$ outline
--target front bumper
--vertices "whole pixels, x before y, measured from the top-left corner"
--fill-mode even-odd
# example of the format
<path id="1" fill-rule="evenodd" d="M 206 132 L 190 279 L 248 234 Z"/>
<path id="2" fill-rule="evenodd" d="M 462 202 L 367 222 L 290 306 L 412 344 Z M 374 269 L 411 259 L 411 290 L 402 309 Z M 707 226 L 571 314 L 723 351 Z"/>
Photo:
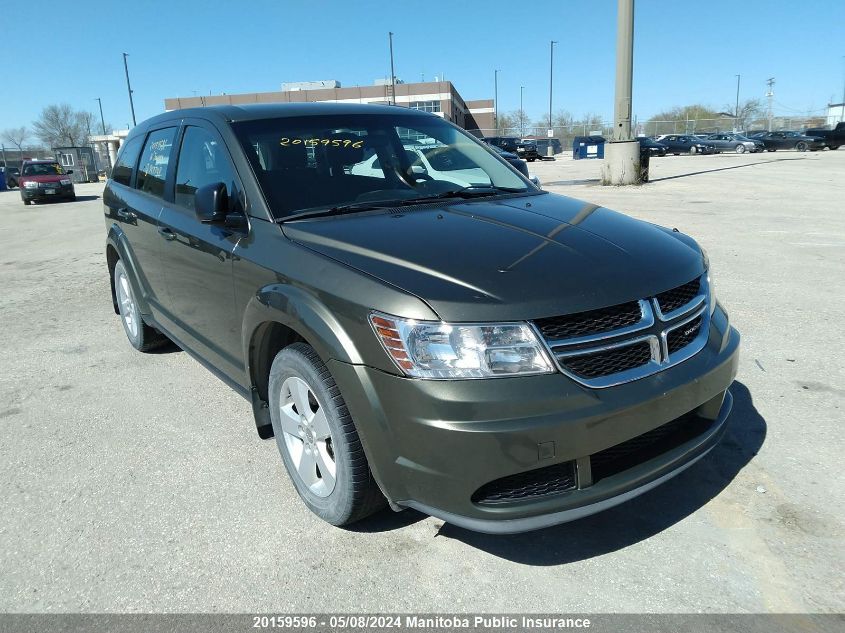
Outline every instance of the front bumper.
<path id="1" fill-rule="evenodd" d="M 39 200 L 37 201 L 67 198 L 74 196 L 75 192 L 73 184 L 67 185 L 61 185 L 57 183 L 55 187 L 21 188 L 20 191 L 22 199 L 25 201 Z M 54 193 L 47 193 L 51 191 Z"/>
<path id="2" fill-rule="evenodd" d="M 732 401 L 727 391 L 737 371 L 739 337 L 718 305 L 711 320 L 708 342 L 700 352 L 684 362 L 646 378 L 605 389 L 585 388 L 562 374 L 483 380 L 449 381 L 410 380 L 367 367 L 330 361 L 329 365 L 356 423 L 374 475 L 394 507 L 411 507 L 463 527 L 483 532 L 504 533 L 532 530 L 592 514 L 641 494 L 682 471 L 709 451 L 723 435 Z M 595 455 L 692 413 L 704 431 L 647 460 L 592 482 L 589 465 Z M 513 502 L 489 504 L 473 501 L 473 495 L 489 482 L 554 465 L 570 463 L 577 469 L 576 486 L 571 490 Z"/>

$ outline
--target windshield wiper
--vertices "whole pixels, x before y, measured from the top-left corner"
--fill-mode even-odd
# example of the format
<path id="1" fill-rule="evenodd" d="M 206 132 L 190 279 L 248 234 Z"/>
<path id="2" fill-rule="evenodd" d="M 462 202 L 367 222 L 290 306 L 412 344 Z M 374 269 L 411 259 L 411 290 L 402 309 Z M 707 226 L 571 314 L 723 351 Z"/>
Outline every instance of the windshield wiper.
<path id="1" fill-rule="evenodd" d="M 525 193 L 526 189 L 485 185 L 469 185 L 459 189 L 451 190 L 428 196 L 406 199 L 388 200 L 369 202 L 354 203 L 325 208 L 307 210 L 277 219 L 276 224 L 301 219 L 331 216 L 370 210 L 380 210 L 425 203 L 437 200 L 452 198 L 460 198 L 465 199 L 495 195 L 502 193 Z"/>
<path id="2" fill-rule="evenodd" d="M 469 185 L 458 189 L 445 191 L 437 194 L 404 200 L 401 201 L 400 205 L 410 205 L 437 200 L 452 198 L 459 198 L 466 199 L 496 195 L 503 193 L 527 193 L 527 189 L 497 186 L 491 185 Z"/>
<path id="3" fill-rule="evenodd" d="M 338 215 L 360 211 L 388 208 L 394 205 L 385 206 L 384 203 L 353 203 L 351 204 L 340 205 L 328 208 L 312 209 L 289 215 L 275 220 L 277 224 L 300 219 Z"/>

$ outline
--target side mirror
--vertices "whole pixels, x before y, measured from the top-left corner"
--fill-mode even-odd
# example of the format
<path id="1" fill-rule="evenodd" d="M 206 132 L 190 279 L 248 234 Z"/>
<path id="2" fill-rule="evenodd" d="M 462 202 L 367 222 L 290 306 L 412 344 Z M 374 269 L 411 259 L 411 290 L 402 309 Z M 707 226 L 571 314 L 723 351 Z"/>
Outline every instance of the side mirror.
<path id="1" fill-rule="evenodd" d="M 195 192 L 195 213 L 202 223 L 225 223 L 229 208 L 229 200 L 226 186 L 223 182 L 214 183 L 198 188 Z"/>
<path id="2" fill-rule="evenodd" d="M 423 175 L 427 174 L 427 172 L 426 168 L 422 165 L 412 165 L 411 168 L 412 173 L 416 175 Z"/>
<path id="3" fill-rule="evenodd" d="M 74 173 L 73 170 L 66 170 L 66 172 L 65 173 L 69 175 Z"/>

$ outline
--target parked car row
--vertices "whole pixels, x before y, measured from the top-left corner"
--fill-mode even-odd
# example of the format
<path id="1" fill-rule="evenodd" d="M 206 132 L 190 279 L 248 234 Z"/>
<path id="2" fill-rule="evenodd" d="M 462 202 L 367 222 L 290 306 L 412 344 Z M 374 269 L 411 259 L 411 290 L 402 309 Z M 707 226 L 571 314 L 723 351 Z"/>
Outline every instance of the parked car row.
<path id="1" fill-rule="evenodd" d="M 782 150 L 793 149 L 799 151 L 818 151 L 823 149 L 828 146 L 826 140 L 822 137 L 810 135 L 795 131 L 777 131 L 773 132 L 760 132 L 752 134 L 750 138 L 763 143 L 766 151 L 773 152 L 780 149 Z"/>
<path id="2" fill-rule="evenodd" d="M 499 148 L 505 151 L 517 155 L 519 158 L 531 163 L 541 157 L 538 151 L 537 143 L 533 140 L 527 139 L 522 139 L 518 137 L 494 136 L 480 139 L 488 144 Z"/>
<path id="3" fill-rule="evenodd" d="M 805 135 L 823 139 L 829 148 L 829 149 L 834 150 L 845 144 L 845 121 L 837 124 L 833 129 L 815 128 L 806 130 Z"/>
<path id="4" fill-rule="evenodd" d="M 639 137 L 641 146 L 648 149 L 650 156 L 664 156 L 670 153 L 675 155 L 686 154 L 707 154 L 731 152 L 742 154 L 747 152 L 752 153 L 767 151 L 772 152 L 779 150 L 818 151 L 827 147 L 834 150 L 845 144 L 845 124 L 841 123 L 833 130 L 821 129 L 809 130 L 805 133 L 795 131 L 755 132 L 745 135 L 738 133 L 669 134 L 653 137 Z"/>
<path id="5" fill-rule="evenodd" d="M 764 151 L 765 147 L 764 143 L 758 140 L 752 139 L 737 133 L 714 133 L 710 134 L 698 134 L 696 136 L 709 144 L 713 145 L 716 153 L 730 152 L 741 153 L 749 152 L 752 153 Z"/>

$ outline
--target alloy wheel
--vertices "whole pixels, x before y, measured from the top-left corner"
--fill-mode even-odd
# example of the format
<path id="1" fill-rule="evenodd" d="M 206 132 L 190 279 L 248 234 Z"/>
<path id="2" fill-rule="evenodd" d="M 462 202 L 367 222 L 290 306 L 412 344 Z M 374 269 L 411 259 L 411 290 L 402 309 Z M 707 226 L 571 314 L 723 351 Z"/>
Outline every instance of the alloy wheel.
<path id="1" fill-rule="evenodd" d="M 120 307 L 120 313 L 126 328 L 133 339 L 138 336 L 140 319 L 136 302 L 135 303 L 130 284 L 126 275 L 123 271 L 120 271 L 115 282 L 118 303 Z"/>
<path id="2" fill-rule="evenodd" d="M 321 497 L 328 497 L 335 488 L 337 472 L 334 449 L 334 444 L 325 411 L 313 390 L 304 379 L 291 375 L 282 384 L 279 402 L 279 417 L 284 435 L 284 445 L 298 476 L 314 495 Z"/>

